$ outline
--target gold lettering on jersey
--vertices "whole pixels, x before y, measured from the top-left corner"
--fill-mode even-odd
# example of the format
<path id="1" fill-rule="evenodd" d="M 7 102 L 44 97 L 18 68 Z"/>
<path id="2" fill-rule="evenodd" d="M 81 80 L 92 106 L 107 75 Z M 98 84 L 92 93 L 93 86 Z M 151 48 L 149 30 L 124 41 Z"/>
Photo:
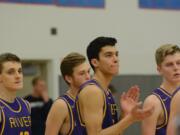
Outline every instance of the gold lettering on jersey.
<path id="1" fill-rule="evenodd" d="M 9 118 L 9 120 L 11 128 L 14 127 L 16 127 L 16 123 L 14 118 Z"/>
<path id="2" fill-rule="evenodd" d="M 11 128 L 22 127 L 30 127 L 31 125 L 31 120 L 30 116 L 26 116 L 28 117 L 16 117 L 18 118 L 14 117 L 10 117 L 9 120 L 9 121 Z"/>
<path id="3" fill-rule="evenodd" d="M 111 107 L 111 114 L 114 115 L 115 115 L 117 111 L 117 107 L 116 104 L 112 104 L 110 105 Z"/>

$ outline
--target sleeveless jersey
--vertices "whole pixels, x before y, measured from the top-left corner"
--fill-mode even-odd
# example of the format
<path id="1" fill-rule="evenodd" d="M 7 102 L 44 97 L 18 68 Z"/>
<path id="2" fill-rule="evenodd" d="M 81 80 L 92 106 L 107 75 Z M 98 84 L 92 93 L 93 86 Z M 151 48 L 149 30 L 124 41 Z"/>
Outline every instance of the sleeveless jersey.
<path id="1" fill-rule="evenodd" d="M 76 119 L 77 117 L 75 115 L 75 100 L 74 98 L 67 94 L 63 94 L 65 95 L 60 96 L 60 99 L 64 100 L 67 105 L 69 113 L 70 119 L 70 129 L 67 135 L 81 135 L 79 133 L 78 126 L 76 124 Z"/>
<path id="2" fill-rule="evenodd" d="M 88 85 L 95 85 L 101 89 L 104 95 L 104 103 L 103 114 L 103 118 L 102 129 L 104 129 L 111 126 L 112 125 L 118 122 L 118 117 L 116 105 L 113 97 L 110 91 L 111 90 L 107 90 L 107 92 L 106 93 L 101 86 L 97 81 L 92 79 L 93 80 L 90 80 L 86 82 L 82 85 L 81 84 L 80 91 L 85 87 Z M 76 102 L 76 117 L 78 117 L 77 122 L 78 127 L 79 125 L 81 132 L 82 130 L 82 135 L 86 135 L 87 134 L 85 126 L 83 122 L 82 121 L 80 114 L 80 112 L 78 104 L 78 97 L 77 95 Z"/>
<path id="3" fill-rule="evenodd" d="M 174 91 L 172 96 L 174 97 L 175 94 L 179 91 L 180 91 L 180 87 L 179 87 Z"/>
<path id="4" fill-rule="evenodd" d="M 155 95 L 160 101 L 163 109 L 164 117 L 165 117 L 164 121 L 161 125 L 157 125 L 156 128 L 156 135 L 166 135 L 166 131 L 169 117 L 170 111 L 170 105 L 172 97 L 172 95 L 167 92 L 163 89 L 162 88 L 158 88 L 153 91 L 153 95 Z"/>
<path id="5" fill-rule="evenodd" d="M 30 108 L 29 103 L 23 99 L 17 97 L 13 103 L 9 103 L 2 99 L 0 99 L 0 115 L 1 119 L 0 126 L 0 135 L 31 135 L 31 125 Z"/>

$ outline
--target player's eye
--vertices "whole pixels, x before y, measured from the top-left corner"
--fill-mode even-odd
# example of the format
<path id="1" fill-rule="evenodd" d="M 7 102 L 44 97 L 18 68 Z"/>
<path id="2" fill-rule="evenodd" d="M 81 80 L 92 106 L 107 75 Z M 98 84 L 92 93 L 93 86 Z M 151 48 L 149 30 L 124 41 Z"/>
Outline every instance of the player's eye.
<path id="1" fill-rule="evenodd" d="M 105 53 L 105 57 L 111 57 L 113 55 L 111 53 L 107 53 L 106 55 Z"/>
<path id="2" fill-rule="evenodd" d="M 170 67 L 174 64 L 170 63 L 166 63 L 165 65 L 166 67 Z"/>
<path id="3" fill-rule="evenodd" d="M 85 74 L 85 72 L 81 72 L 78 74 L 83 75 Z"/>
<path id="4" fill-rule="evenodd" d="M 177 61 L 177 65 L 180 65 L 180 61 Z"/>
<path id="5" fill-rule="evenodd" d="M 15 70 L 11 69 L 6 72 L 10 75 L 11 75 L 15 73 Z"/>
<path id="6" fill-rule="evenodd" d="M 18 71 L 19 74 L 22 74 L 22 69 L 21 67 Z"/>
<path id="7" fill-rule="evenodd" d="M 116 56 L 119 56 L 119 52 L 116 52 Z"/>

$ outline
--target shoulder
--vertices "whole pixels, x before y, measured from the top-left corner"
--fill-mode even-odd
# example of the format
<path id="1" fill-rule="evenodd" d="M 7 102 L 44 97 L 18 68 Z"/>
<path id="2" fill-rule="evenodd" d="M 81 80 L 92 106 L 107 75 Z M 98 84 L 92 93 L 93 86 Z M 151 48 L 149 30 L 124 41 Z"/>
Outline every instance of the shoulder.
<path id="1" fill-rule="evenodd" d="M 180 89 L 174 96 L 173 98 L 178 99 L 176 98 L 180 98 Z"/>
<path id="2" fill-rule="evenodd" d="M 60 98 L 58 99 L 56 99 L 53 104 L 53 106 L 58 108 L 67 109 L 67 103 L 65 102 L 66 101 Z"/>
<path id="3" fill-rule="evenodd" d="M 101 90 L 98 86 L 94 85 L 89 85 L 85 87 L 85 89 L 84 87 L 80 93 L 79 92 L 78 98 L 80 102 L 80 104 L 91 105 L 95 106 L 93 105 L 96 104 L 96 106 L 98 102 L 100 104 L 103 105 L 104 103 L 105 98 L 104 100 L 104 94 L 103 90 Z"/>
<path id="4" fill-rule="evenodd" d="M 97 95 L 101 94 L 99 95 L 103 94 L 103 92 L 98 86 L 94 85 L 88 85 L 82 89 L 79 94 L 81 97 L 81 95 L 85 96 L 85 95 L 89 96 L 90 95 L 94 95 L 99 94 Z"/>
<path id="5" fill-rule="evenodd" d="M 62 99 L 56 99 L 53 103 L 53 105 L 52 105 L 49 113 L 48 114 L 47 123 L 49 123 L 48 126 L 50 123 L 51 127 L 52 125 L 55 126 L 55 124 L 63 122 L 68 116 L 69 113 L 68 108 L 66 102 Z"/>
<path id="6" fill-rule="evenodd" d="M 31 113 L 31 107 L 30 102 L 23 98 L 19 97 L 17 97 L 17 99 L 22 101 L 25 105 L 30 113 Z"/>
<path id="7" fill-rule="evenodd" d="M 30 105 L 29 101 L 21 97 L 16 97 L 16 101 L 17 100 L 24 103 L 29 106 L 30 106 Z"/>
<path id="8" fill-rule="evenodd" d="M 68 113 L 68 108 L 67 104 L 63 99 L 59 98 L 60 99 L 55 100 L 52 105 L 51 109 L 53 112 L 62 113 Z"/>
<path id="9" fill-rule="evenodd" d="M 145 98 L 144 102 L 144 106 L 151 107 L 151 106 L 154 107 L 161 107 L 161 102 L 158 98 L 158 97 L 152 94 L 153 95 L 149 95 L 149 96 Z"/>
<path id="10" fill-rule="evenodd" d="M 174 96 L 172 99 L 171 104 L 174 105 L 172 104 L 177 105 L 178 105 L 180 101 L 180 91 L 178 91 Z"/>

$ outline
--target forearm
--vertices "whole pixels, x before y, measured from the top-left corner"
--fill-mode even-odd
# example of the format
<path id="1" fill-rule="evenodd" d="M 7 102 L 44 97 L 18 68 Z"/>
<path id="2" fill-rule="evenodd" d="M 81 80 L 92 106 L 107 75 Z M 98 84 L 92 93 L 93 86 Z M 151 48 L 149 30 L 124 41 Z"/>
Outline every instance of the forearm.
<path id="1" fill-rule="evenodd" d="M 45 133 L 45 135 L 58 135 L 59 131 L 61 127 L 61 122 L 60 124 L 55 121 L 54 122 L 50 120 L 50 122 L 47 118 Z"/>
<path id="2" fill-rule="evenodd" d="M 142 135 L 155 135 L 155 130 L 151 129 L 153 130 L 149 129 L 148 130 L 148 125 L 145 129 L 145 126 L 142 130 Z"/>
<path id="3" fill-rule="evenodd" d="M 113 125 L 112 126 L 105 129 L 102 129 L 100 133 L 100 135 L 113 135 L 111 134 L 116 135 L 122 135 L 125 129 L 131 125 L 131 124 L 135 122 L 130 118 L 132 117 L 129 116 L 127 116 L 122 119 L 117 123 Z"/>

